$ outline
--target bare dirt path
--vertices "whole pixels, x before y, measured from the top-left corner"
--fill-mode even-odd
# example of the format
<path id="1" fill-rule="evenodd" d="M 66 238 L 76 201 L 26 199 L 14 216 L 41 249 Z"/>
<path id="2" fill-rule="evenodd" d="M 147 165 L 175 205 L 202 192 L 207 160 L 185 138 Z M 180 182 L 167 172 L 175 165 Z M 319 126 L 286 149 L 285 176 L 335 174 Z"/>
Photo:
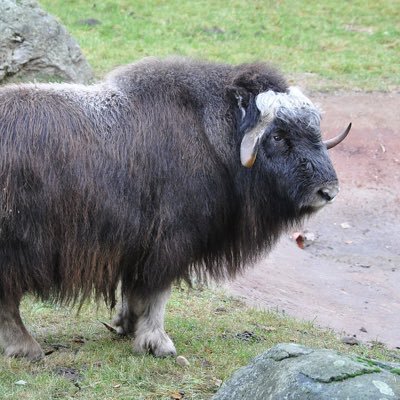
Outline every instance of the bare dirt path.
<path id="1" fill-rule="evenodd" d="M 313 320 L 319 325 L 352 335 L 363 341 L 377 340 L 391 347 L 400 347 L 400 94 L 354 94 L 320 95 L 312 96 L 325 112 L 322 126 L 326 136 L 331 136 L 342 130 L 352 120 L 353 128 L 346 142 L 330 151 L 341 182 L 341 192 L 336 201 L 304 224 L 303 228 L 313 233 L 316 238 L 302 251 L 287 234 L 281 241 L 275 250 L 244 275 L 227 286 L 230 293 L 241 296 L 249 303 L 258 307 L 278 310 L 305 320 Z"/>

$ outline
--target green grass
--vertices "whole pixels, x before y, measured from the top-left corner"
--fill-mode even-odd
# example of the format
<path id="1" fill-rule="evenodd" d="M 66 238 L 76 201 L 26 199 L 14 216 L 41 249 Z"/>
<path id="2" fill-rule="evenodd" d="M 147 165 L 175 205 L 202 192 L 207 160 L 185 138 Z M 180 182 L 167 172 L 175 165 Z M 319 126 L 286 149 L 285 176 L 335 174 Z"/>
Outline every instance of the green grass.
<path id="1" fill-rule="evenodd" d="M 343 1 L 327 0 L 318 2 L 293 0 L 279 1 L 254 0 L 245 2 L 237 0 L 230 1 L 148 0 L 104 0 L 98 1 L 68 0 L 39 0 L 43 7 L 62 21 L 78 41 L 97 75 L 101 76 L 113 67 L 150 55 L 161 56 L 176 54 L 233 63 L 245 62 L 255 60 L 268 60 L 279 66 L 295 81 L 299 80 L 312 88 L 323 90 L 337 88 L 371 90 L 394 90 L 400 88 L 400 9 L 397 0 L 378 0 L 371 2 L 363 0 Z M 88 18 L 96 18 L 101 24 L 93 26 L 82 25 L 79 21 Z"/>
<path id="2" fill-rule="evenodd" d="M 217 292 L 206 289 L 189 290 L 185 288 L 176 288 L 168 308 L 166 326 L 178 349 L 178 354 L 185 356 L 191 364 L 186 368 L 179 367 L 174 358 L 158 359 L 151 356 L 133 355 L 129 339 L 119 337 L 105 329 L 98 321 L 109 321 L 109 312 L 103 307 L 97 308 L 93 305 L 85 305 L 78 316 L 71 309 L 33 301 L 32 297 L 24 300 L 22 312 L 29 328 L 33 332 L 45 351 L 60 349 L 45 357 L 44 361 L 32 364 L 22 360 L 8 360 L 3 358 L 0 363 L 0 398 L 20 400 L 67 399 L 136 399 L 157 400 L 170 399 L 172 394 L 183 391 L 188 399 L 209 399 L 218 388 L 220 382 L 228 378 L 234 370 L 247 363 L 253 357 L 279 342 L 294 342 L 316 347 L 337 349 L 346 352 L 349 348 L 342 344 L 331 331 L 318 329 L 308 322 L 301 322 L 280 315 L 247 308 L 243 303 Z M 395 360 L 400 354 L 380 346 L 370 348 L 360 346 L 349 349 L 362 357 L 377 359 Z M 254 335 L 248 340 L 243 340 L 240 334 L 246 331 Z M 60 373 L 69 368 L 70 380 Z M 27 383 L 21 386 L 15 383 L 21 380 Z"/>

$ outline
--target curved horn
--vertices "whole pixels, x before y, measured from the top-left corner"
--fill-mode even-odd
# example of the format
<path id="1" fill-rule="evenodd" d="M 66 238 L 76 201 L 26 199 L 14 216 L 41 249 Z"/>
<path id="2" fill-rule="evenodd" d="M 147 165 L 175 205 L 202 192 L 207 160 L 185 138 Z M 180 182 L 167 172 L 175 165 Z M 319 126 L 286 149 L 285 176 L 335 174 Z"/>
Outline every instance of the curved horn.
<path id="1" fill-rule="evenodd" d="M 324 145 L 325 144 L 327 149 L 330 149 L 334 147 L 344 140 L 348 134 L 352 126 L 352 123 L 350 123 L 344 132 L 343 132 L 337 136 L 331 139 L 324 141 Z"/>

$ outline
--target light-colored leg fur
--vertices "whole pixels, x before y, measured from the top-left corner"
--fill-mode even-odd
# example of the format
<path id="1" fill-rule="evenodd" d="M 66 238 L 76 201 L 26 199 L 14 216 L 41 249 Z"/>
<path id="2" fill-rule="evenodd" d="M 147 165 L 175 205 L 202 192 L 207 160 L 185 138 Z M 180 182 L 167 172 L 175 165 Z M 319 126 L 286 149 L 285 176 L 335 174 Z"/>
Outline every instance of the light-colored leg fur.
<path id="1" fill-rule="evenodd" d="M 166 333 L 164 327 L 165 306 L 170 296 L 171 290 L 169 287 L 168 289 L 146 296 L 137 291 L 124 298 L 119 314 L 114 321 L 118 332 L 124 334 L 133 334 L 134 338 L 133 343 L 134 352 L 143 353 L 150 352 L 157 357 L 162 357 L 176 354 L 176 350 L 172 341 Z"/>
<path id="2" fill-rule="evenodd" d="M 11 357 L 25 357 L 31 361 L 35 361 L 43 357 L 44 354 L 40 346 L 32 336 L 27 331 L 21 319 L 19 312 L 19 303 L 6 303 L 0 302 L 0 345 L 4 350 L 4 355 Z"/>

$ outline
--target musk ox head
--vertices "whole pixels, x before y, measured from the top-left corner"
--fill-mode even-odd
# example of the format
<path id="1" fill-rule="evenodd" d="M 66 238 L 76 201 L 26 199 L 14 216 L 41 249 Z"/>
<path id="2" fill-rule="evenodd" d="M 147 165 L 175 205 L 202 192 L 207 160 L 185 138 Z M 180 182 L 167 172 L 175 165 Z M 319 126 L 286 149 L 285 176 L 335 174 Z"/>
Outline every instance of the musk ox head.
<path id="1" fill-rule="evenodd" d="M 321 115 L 319 109 L 297 88 L 290 86 L 286 92 L 277 92 L 270 90 L 260 93 L 255 97 L 251 95 L 246 109 L 240 105 L 242 113 L 242 121 L 246 121 L 246 113 L 253 109 L 252 113 L 258 115 L 257 122 L 247 129 L 243 129 L 244 134 L 240 147 L 240 156 L 242 165 L 250 169 L 257 160 L 258 166 L 275 181 L 286 197 L 285 201 L 291 202 L 296 209 L 296 214 L 301 215 L 313 212 L 334 200 L 339 191 L 338 180 L 327 151 L 345 138 L 350 130 L 352 124 L 340 135 L 328 141 L 322 141 L 320 125 Z"/>

